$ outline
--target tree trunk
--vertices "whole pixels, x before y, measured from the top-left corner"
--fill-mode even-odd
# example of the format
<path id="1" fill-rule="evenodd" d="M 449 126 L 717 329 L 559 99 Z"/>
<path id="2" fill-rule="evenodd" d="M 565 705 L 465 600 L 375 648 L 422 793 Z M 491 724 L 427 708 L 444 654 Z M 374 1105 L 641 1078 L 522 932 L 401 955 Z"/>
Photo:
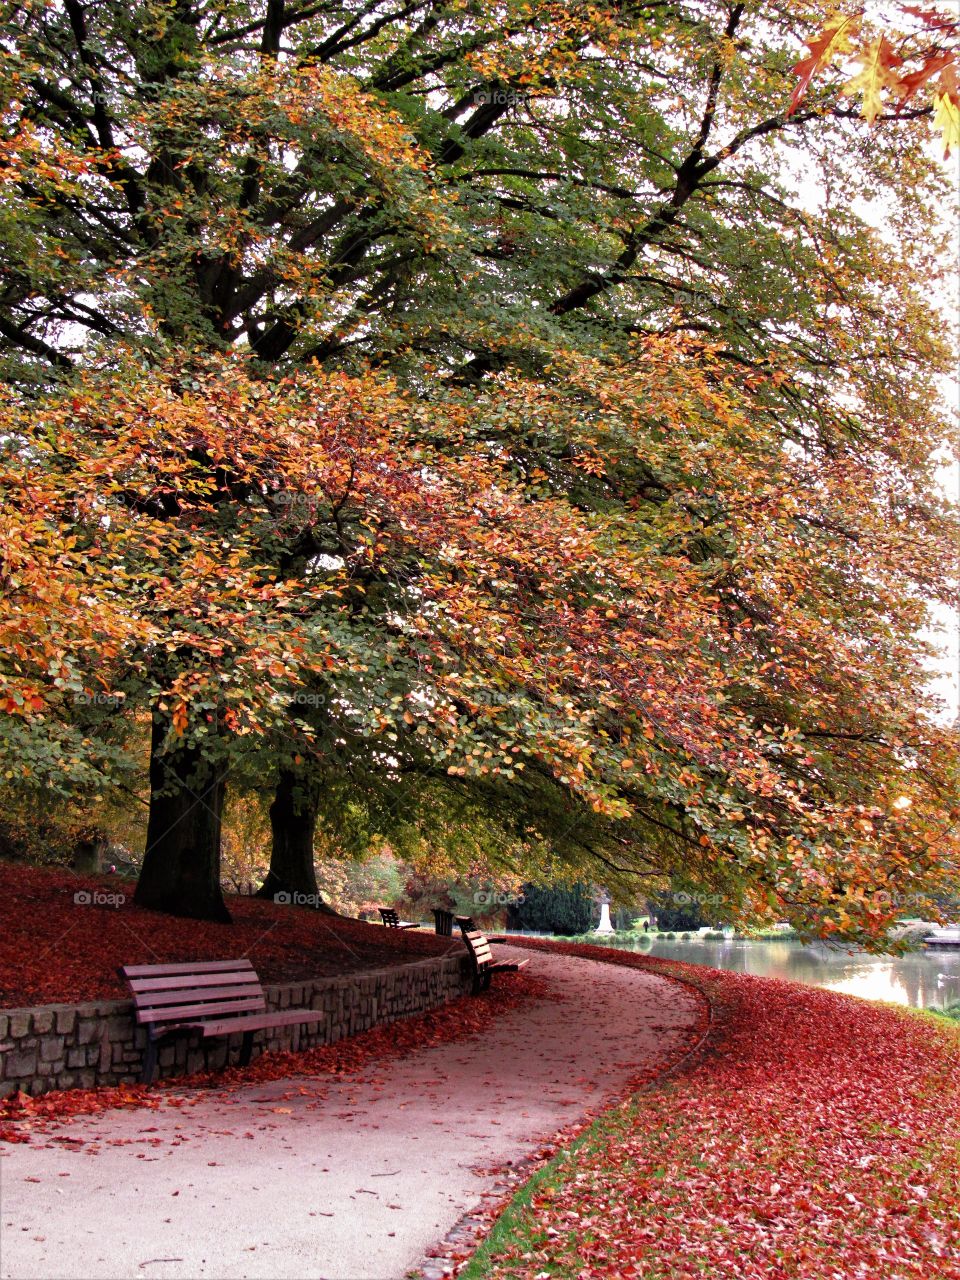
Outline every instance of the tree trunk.
<path id="1" fill-rule="evenodd" d="M 321 907 L 314 862 L 314 839 L 319 799 L 319 783 L 303 771 L 281 768 L 274 799 L 269 810 L 272 833 L 271 865 L 268 874 L 257 896 L 272 899 L 278 894 L 288 894 L 294 903 L 299 896 L 311 899 L 306 905 Z"/>
<path id="2" fill-rule="evenodd" d="M 167 725 L 163 717 L 154 712 L 150 764 L 150 802 L 145 855 L 134 898 L 138 905 L 180 916 L 230 923 L 231 918 L 225 904 L 220 883 L 221 822 L 224 794 L 223 768 L 206 760 L 196 746 L 163 753 Z"/>

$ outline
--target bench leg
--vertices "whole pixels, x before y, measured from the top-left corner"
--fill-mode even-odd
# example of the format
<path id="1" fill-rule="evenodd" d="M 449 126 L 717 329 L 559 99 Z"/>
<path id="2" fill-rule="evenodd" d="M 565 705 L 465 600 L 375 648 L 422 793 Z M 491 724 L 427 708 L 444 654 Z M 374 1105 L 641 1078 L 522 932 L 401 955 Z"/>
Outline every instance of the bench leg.
<path id="1" fill-rule="evenodd" d="M 489 989 L 491 981 L 491 974 L 488 969 L 481 972 L 477 970 L 474 975 L 472 991 L 472 995 L 478 995 Z"/>
<path id="2" fill-rule="evenodd" d="M 254 1032 L 251 1030 L 243 1032 L 243 1038 L 239 1060 L 239 1066 L 247 1066 L 250 1062 L 252 1053 Z"/>
<path id="3" fill-rule="evenodd" d="M 157 1069 L 157 1040 L 148 1032 L 146 1045 L 144 1055 L 144 1060 L 142 1078 L 142 1082 L 146 1084 L 152 1083 Z"/>

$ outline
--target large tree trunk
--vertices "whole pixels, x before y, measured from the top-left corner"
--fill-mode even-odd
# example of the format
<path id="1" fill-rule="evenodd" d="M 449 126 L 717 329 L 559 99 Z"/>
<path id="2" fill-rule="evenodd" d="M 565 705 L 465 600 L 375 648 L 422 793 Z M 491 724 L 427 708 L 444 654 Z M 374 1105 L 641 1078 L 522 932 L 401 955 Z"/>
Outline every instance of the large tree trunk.
<path id="1" fill-rule="evenodd" d="M 288 894 L 295 903 L 300 896 L 312 900 L 304 905 L 321 906 L 314 865 L 314 839 L 319 799 L 319 782 L 304 771 L 281 768 L 276 793 L 269 812 L 272 832 L 271 864 L 268 874 L 257 896 L 272 899 L 278 894 Z"/>
<path id="2" fill-rule="evenodd" d="M 232 921 L 223 899 L 220 881 L 221 823 L 224 794 L 224 769 L 207 761 L 196 747 L 163 753 L 167 724 L 163 717 L 154 712 L 150 767 L 150 804 L 145 855 L 134 898 L 138 905 L 180 916 L 226 922 Z"/>

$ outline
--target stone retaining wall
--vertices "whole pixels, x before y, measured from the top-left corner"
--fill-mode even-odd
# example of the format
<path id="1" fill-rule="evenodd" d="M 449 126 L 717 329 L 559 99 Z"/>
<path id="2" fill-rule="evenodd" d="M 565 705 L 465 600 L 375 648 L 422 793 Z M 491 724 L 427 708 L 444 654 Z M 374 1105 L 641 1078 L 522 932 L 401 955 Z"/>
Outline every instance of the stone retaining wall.
<path id="1" fill-rule="evenodd" d="M 33 1008 L 0 1011 L 0 1098 L 19 1089 L 34 1096 L 53 1089 L 86 1088 L 140 1080 L 146 1032 L 135 1023 L 131 1000 L 111 1000 L 72 1005 L 46 1005 Z M 432 958 L 409 964 L 347 975 L 264 987 L 268 1010 L 307 1007 L 324 1012 L 324 1020 L 315 1025 L 269 1028 L 255 1033 L 254 1056 L 267 1050 L 300 1050 L 336 1041 L 383 1023 L 441 1005 L 469 992 L 472 986 L 466 955 Z M 242 1038 L 240 1034 L 203 1041 L 198 1033 L 187 1033 L 160 1041 L 158 1077 L 170 1077 L 207 1069 L 218 1069 L 237 1060 Z"/>

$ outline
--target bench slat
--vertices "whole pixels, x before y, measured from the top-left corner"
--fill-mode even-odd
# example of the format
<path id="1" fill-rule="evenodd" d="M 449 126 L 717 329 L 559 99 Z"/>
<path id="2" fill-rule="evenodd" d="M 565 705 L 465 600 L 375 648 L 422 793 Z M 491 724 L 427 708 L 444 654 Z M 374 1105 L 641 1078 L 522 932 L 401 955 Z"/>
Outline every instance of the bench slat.
<path id="1" fill-rule="evenodd" d="M 321 1010 L 292 1010 L 275 1013 L 271 1012 L 236 1018 L 228 1018 L 215 1022 L 206 1022 L 202 1024 L 204 1037 L 229 1034 L 234 1031 L 238 1031 L 324 1021 L 327 1015 Z"/>
<path id="2" fill-rule="evenodd" d="M 245 969 L 253 972 L 253 965 L 249 959 L 242 958 L 228 961 L 197 961 L 186 963 L 122 966 L 121 971 L 126 978 L 143 977 L 157 977 L 180 973 L 210 973 L 221 971 Z"/>
<path id="3" fill-rule="evenodd" d="M 233 1001 L 219 1000 L 208 1004 L 198 1003 L 164 1007 L 157 1009 L 144 1009 L 137 1007 L 136 1011 L 137 1021 L 142 1024 L 152 1024 L 167 1021 L 178 1021 L 234 1012 L 246 1012 L 265 1009 L 265 999 L 262 992 L 257 996 Z"/>
<path id="4" fill-rule="evenodd" d="M 191 974 L 173 975 L 157 978 L 143 978 L 127 979 L 132 992 L 145 995 L 154 992 L 161 992 L 169 990 L 198 988 L 228 985 L 239 985 L 260 984 L 257 976 L 251 969 L 243 971 L 196 975 Z"/>
<path id="5" fill-rule="evenodd" d="M 483 934 L 464 934 L 464 940 L 471 952 L 478 953 L 483 951 L 490 952 L 490 945 L 488 940 Z"/>
<path id="6" fill-rule="evenodd" d="M 144 994 L 136 992 L 136 1003 L 139 1008 L 156 1008 L 172 1005 L 227 999 L 237 999 L 262 995 L 262 989 L 259 983 L 246 981 L 242 984 L 202 988 L 180 986 L 174 990 L 153 991 Z"/>

